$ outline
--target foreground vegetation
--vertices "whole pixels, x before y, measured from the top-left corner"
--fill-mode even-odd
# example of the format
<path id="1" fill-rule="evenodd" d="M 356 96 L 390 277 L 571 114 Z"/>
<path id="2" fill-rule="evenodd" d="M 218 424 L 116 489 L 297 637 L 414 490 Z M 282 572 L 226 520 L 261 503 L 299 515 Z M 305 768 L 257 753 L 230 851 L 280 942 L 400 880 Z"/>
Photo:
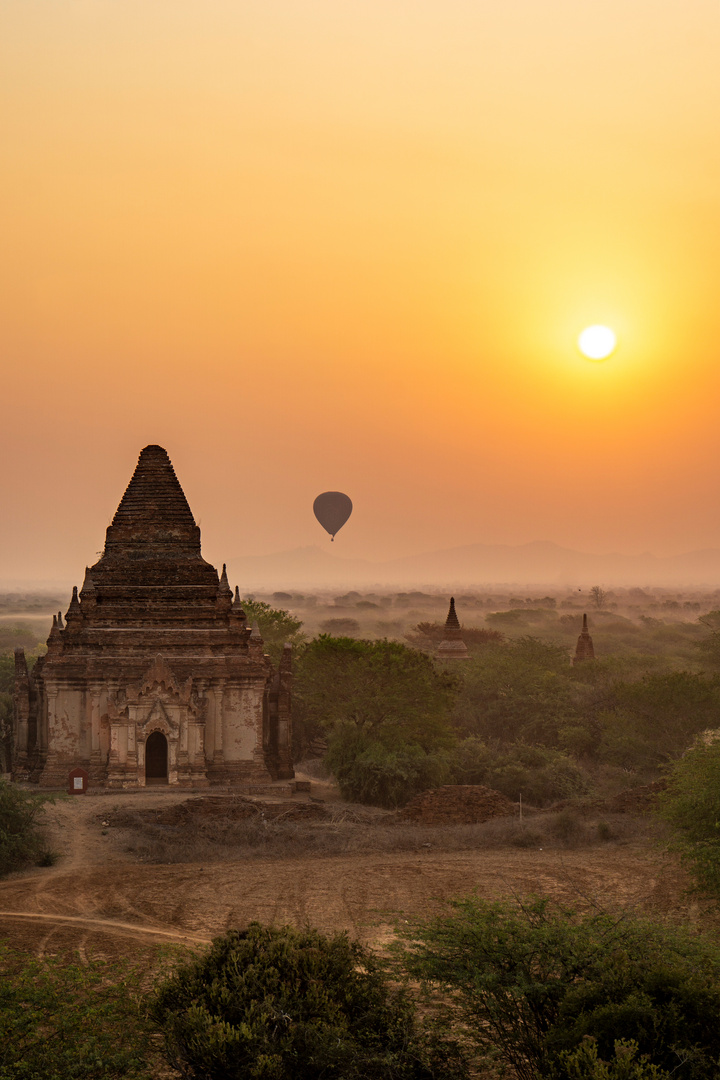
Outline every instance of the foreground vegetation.
<path id="1" fill-rule="evenodd" d="M 153 987 L 139 973 L 120 966 L 50 957 L 38 962 L 4 950 L 0 960 L 0 1080 L 104 1080 L 172 1075 L 161 1068 L 160 1055 L 187 1080 L 434 1080 L 505 1077 L 532 1080 L 716 1080 L 720 1061 L 720 951 L 715 941 L 623 912 L 575 911 L 539 898 L 492 904 L 472 897 L 456 900 L 442 917 L 404 926 L 390 954 L 383 959 L 344 935 L 251 924 L 244 930 L 231 930 L 202 952 L 177 954 L 171 973 L 158 973 Z"/>
<path id="2" fill-rule="evenodd" d="M 34 862 L 40 865 L 51 865 L 52 855 L 48 847 L 38 820 L 48 798 L 26 792 L 7 782 L 0 779 L 0 877 Z"/>
<path id="3" fill-rule="evenodd" d="M 617 1040 L 621 1040 L 619 1065 L 642 1061 L 660 1071 L 643 1074 L 695 1079 L 717 1077 L 720 1060 L 720 949 L 709 941 L 629 915 L 595 911 L 583 916 L 539 898 L 524 902 L 490 903 L 473 898 L 457 901 L 450 914 L 414 927 L 404 935 L 410 943 L 399 959 L 403 970 L 424 981 L 427 989 L 443 994 L 445 1023 L 462 1036 L 475 1061 L 503 1063 L 520 1080 L 548 1077 L 560 1080 L 576 1075 L 586 1037 L 593 1040 L 595 1061 L 612 1063 L 618 1057 Z"/>
<path id="4" fill-rule="evenodd" d="M 720 951 L 713 940 L 623 912 L 567 909 L 541 897 L 489 904 L 472 897 L 459 900 L 442 917 L 403 927 L 393 958 L 386 963 L 341 935 L 257 926 L 230 932 L 205 952 L 175 960 L 174 974 L 149 978 L 119 967 L 58 957 L 35 961 L 5 950 L 0 957 L 0 1080 L 146 1078 L 179 1072 L 189 1080 L 277 1080 L 322 1076 L 339 1080 L 509 1076 L 521 1080 L 713 1080 L 720 1074 Z M 247 605 L 276 655 L 288 634 L 296 641 L 296 753 L 323 753 L 346 798 L 375 807 L 396 808 L 427 787 L 456 783 L 484 784 L 539 808 L 563 800 L 559 809 L 471 826 L 393 826 L 379 810 L 342 809 L 310 822 L 249 816 L 223 825 L 216 836 L 124 811 L 109 811 L 112 826 L 126 829 L 143 859 L 163 861 L 417 849 L 472 850 L 498 846 L 591 846 L 651 836 L 656 825 L 607 811 L 612 792 L 658 780 L 666 785 L 657 819 L 705 895 L 720 897 L 720 744 L 711 733 L 720 728 L 720 615 L 712 613 L 678 622 L 674 608 L 628 618 L 597 608 L 592 629 L 600 660 L 573 668 L 568 661 L 578 622 L 546 602 L 475 614 L 485 623 L 467 633 L 470 661 L 439 667 L 432 657 L 438 622 L 417 620 L 408 640 L 359 638 L 347 632 L 303 637 L 299 618 L 260 600 Z M 38 801 L 0 781 L 0 874 L 46 855 L 37 830 Z M 11 656 L 0 662 L 0 719 L 7 714 L 12 678 Z"/>
<path id="5" fill-rule="evenodd" d="M 56 956 L 37 960 L 9 950 L 0 943 L 0 1080 L 115 1080 L 124 1076 L 132 1080 L 148 1080 L 157 1075 L 153 1067 L 155 1060 L 150 1029 L 146 1023 L 138 973 L 121 965 L 110 965 L 97 961 L 79 962 Z"/>

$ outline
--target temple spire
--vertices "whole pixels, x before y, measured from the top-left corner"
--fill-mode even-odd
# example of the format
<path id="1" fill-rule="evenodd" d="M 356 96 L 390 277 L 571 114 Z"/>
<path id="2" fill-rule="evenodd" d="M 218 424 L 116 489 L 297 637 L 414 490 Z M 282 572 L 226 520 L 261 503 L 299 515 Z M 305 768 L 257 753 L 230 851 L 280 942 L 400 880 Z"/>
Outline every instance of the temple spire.
<path id="1" fill-rule="evenodd" d="M 242 603 L 239 592 L 239 587 L 235 586 L 235 592 L 231 610 L 234 615 L 239 618 L 241 622 L 246 623 L 247 617 L 242 605 Z"/>
<path id="2" fill-rule="evenodd" d="M 460 624 L 455 609 L 454 597 L 451 597 L 449 609 L 444 628 L 443 637 L 437 649 L 437 658 L 441 660 L 469 659 L 468 649 L 463 640 Z"/>
<path id="3" fill-rule="evenodd" d="M 141 451 L 136 468 L 106 534 L 105 556 L 130 549 L 153 550 L 164 553 L 170 558 L 176 559 L 178 552 L 183 550 L 188 554 L 200 555 L 200 533 L 166 450 L 158 445 L 149 445 Z"/>
<path id="4" fill-rule="evenodd" d="M 584 614 L 582 628 L 581 632 L 578 638 L 575 655 L 572 662 L 573 666 L 578 663 L 595 659 L 593 642 L 588 629 L 588 621 L 587 614 Z"/>

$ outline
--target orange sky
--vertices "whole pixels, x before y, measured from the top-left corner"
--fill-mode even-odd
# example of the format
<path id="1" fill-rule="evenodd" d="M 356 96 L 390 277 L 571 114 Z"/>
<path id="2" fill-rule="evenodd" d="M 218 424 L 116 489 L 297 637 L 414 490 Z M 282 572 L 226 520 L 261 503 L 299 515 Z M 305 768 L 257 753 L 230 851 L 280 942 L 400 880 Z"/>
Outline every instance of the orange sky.
<path id="1" fill-rule="evenodd" d="M 357 509 L 332 550 L 339 555 L 377 559 L 467 543 L 520 543 L 542 538 L 588 550 L 675 552 L 719 545 L 720 395 L 720 8 L 715 0 L 402 0 L 0 0 L 0 81 L 3 121 L 0 185 L 2 385 L 0 578 L 77 578 L 93 559 L 143 445 L 165 445 L 202 528 L 205 556 L 214 561 L 328 541 L 309 511 L 315 495 L 328 488 L 348 491 Z M 616 328 L 621 346 L 605 364 L 583 361 L 574 344 L 582 326 L 600 321 Z"/>

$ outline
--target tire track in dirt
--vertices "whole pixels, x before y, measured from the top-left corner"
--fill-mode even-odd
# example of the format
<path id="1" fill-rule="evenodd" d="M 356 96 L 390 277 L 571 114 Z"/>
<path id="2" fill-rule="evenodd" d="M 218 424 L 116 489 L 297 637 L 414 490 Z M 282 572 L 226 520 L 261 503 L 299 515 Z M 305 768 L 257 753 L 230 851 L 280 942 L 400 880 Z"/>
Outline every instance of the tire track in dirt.
<path id="1" fill-rule="evenodd" d="M 207 944 L 211 939 L 179 931 L 171 931 L 113 920 L 97 919 L 80 916 L 72 916 L 49 913 L 34 913 L 6 911 L 0 910 L 0 924 L 4 920 L 15 922 L 27 921 L 41 923 L 50 923 L 54 926 L 42 940 L 39 955 L 43 955 L 48 941 L 52 938 L 58 925 L 68 925 L 80 927 L 88 931 L 99 930 L 106 933 L 113 933 L 131 937 L 139 941 L 153 939 L 165 942 L 172 941 L 187 943 Z M 75 947 L 81 951 L 87 940 L 87 931 Z"/>

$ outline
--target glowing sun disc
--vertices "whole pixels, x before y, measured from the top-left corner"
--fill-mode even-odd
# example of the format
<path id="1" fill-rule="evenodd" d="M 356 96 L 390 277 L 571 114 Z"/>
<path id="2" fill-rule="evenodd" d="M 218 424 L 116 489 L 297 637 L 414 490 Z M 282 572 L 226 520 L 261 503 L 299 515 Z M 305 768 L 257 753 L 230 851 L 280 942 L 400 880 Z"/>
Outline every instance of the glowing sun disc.
<path id="1" fill-rule="evenodd" d="M 585 328 L 580 334 L 578 340 L 578 346 L 582 354 L 587 358 L 593 360 L 602 360 L 606 358 L 615 350 L 617 342 L 616 336 L 612 329 L 601 325 L 595 325 Z"/>

